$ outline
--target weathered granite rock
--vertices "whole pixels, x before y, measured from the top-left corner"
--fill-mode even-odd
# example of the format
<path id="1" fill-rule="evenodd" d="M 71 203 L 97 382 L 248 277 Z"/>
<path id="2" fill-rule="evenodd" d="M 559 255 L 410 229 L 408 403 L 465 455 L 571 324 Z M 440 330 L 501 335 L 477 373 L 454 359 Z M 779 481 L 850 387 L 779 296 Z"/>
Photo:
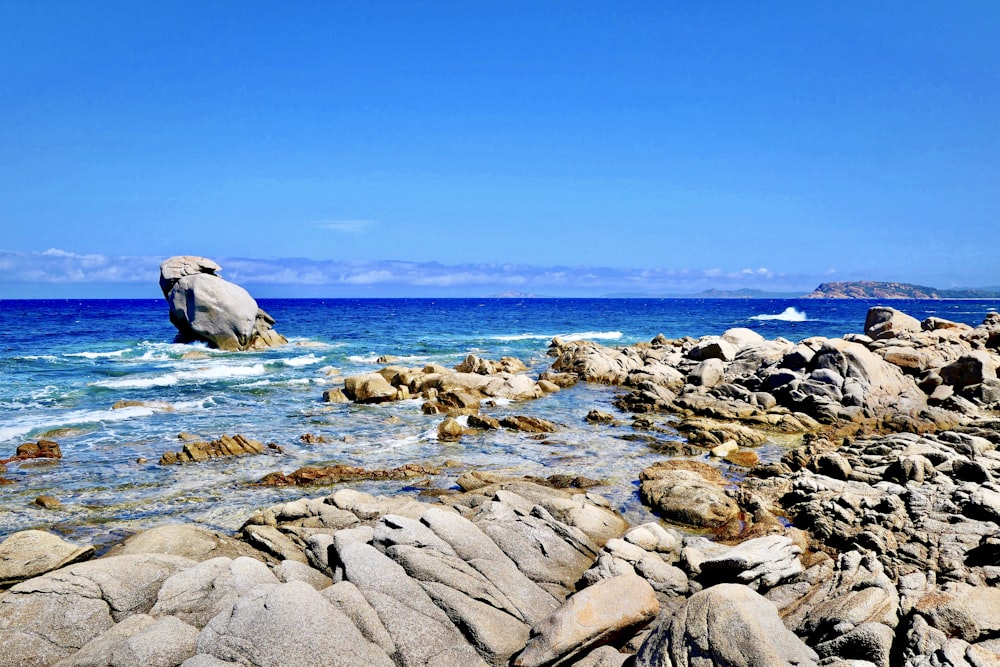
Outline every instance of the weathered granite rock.
<path id="1" fill-rule="evenodd" d="M 640 492 L 644 501 L 670 520 L 694 526 L 707 527 L 718 526 L 736 517 L 740 511 L 736 502 L 726 494 L 722 476 L 716 468 L 692 461 L 663 461 L 643 470 L 640 475 Z"/>
<path id="2" fill-rule="evenodd" d="M 175 574 L 163 582 L 158 593 L 156 603 L 149 613 L 154 616 L 174 616 L 195 627 L 202 628 L 216 615 L 229 607 L 245 592 L 259 584 L 278 584 L 278 580 L 264 564 L 251 558 L 240 557 L 233 560 L 223 557 L 217 557 L 203 562 Z"/>
<path id="3" fill-rule="evenodd" d="M 398 389 L 392 385 L 380 373 L 370 373 L 362 375 L 345 377 L 343 393 L 351 400 L 358 403 L 380 403 L 398 399 Z"/>
<path id="4" fill-rule="evenodd" d="M 179 332 L 179 339 L 185 341 L 204 340 L 214 347 L 225 350 L 239 350 L 256 349 L 287 343 L 286 339 L 272 329 L 274 321 L 243 288 L 218 277 L 219 265 L 205 258 L 192 256 L 177 256 L 168 259 L 160 265 L 160 287 L 170 306 L 170 319 Z"/>
<path id="5" fill-rule="evenodd" d="M 874 340 L 898 337 L 901 333 L 918 332 L 923 329 L 919 320 L 890 307 L 875 306 L 868 311 L 865 324 L 865 334 Z"/>
<path id="6" fill-rule="evenodd" d="M 198 639 L 197 650 L 223 660 L 263 667 L 281 667 L 287 665 L 306 667 L 354 667 L 361 665 L 393 667 L 393 661 L 378 647 L 365 638 L 347 616 L 303 581 L 282 584 L 263 584 L 255 586 L 242 595 L 227 609 L 220 613 L 204 628 Z"/>
<path id="7" fill-rule="evenodd" d="M 804 667 L 818 665 L 818 655 L 794 634 L 785 628 L 773 604 L 748 587 L 736 584 L 721 584 L 694 594 L 672 619 L 664 622 L 650 635 L 640 649 L 635 662 L 636 667 L 696 667 L 712 665 L 752 665 L 756 667 Z"/>
<path id="8" fill-rule="evenodd" d="M 407 464 L 390 469 L 366 469 L 362 467 L 338 464 L 333 466 L 300 468 L 288 474 L 279 472 L 271 473 L 259 480 L 258 484 L 265 486 L 287 486 L 332 485 L 346 481 L 369 480 L 403 480 L 438 474 L 439 469 L 415 464 Z"/>
<path id="9" fill-rule="evenodd" d="M 11 585 L 71 564 L 92 558 L 95 552 L 93 547 L 70 543 L 50 533 L 36 530 L 30 530 L 13 533 L 0 544 L 0 589 Z"/>
<path id="10" fill-rule="evenodd" d="M 401 566 L 369 545 L 356 542 L 350 542 L 337 547 L 337 558 L 343 570 L 345 579 L 357 587 L 374 609 L 391 637 L 397 651 L 393 657 L 402 667 L 459 664 L 474 666 L 486 664 L 440 608 L 436 606 L 421 586 L 409 577 Z"/>
<path id="11" fill-rule="evenodd" d="M 194 655 L 198 636 L 198 629 L 172 616 L 167 616 L 159 619 L 143 614 L 137 614 L 126 618 L 86 644 L 75 654 L 56 663 L 55 667 L 89 667 L 97 665 L 112 667 L 174 667 Z"/>
<path id="12" fill-rule="evenodd" d="M 190 441 L 185 443 L 181 451 L 164 453 L 160 460 L 160 465 L 166 465 L 178 463 L 201 462 L 216 458 L 249 455 L 257 455 L 266 453 L 271 446 L 239 434 L 231 436 L 225 435 L 211 442 L 199 441 Z M 277 450 L 276 446 L 272 448 Z"/>
<path id="13" fill-rule="evenodd" d="M 802 550 L 788 537 L 781 535 L 769 535 L 743 542 L 722 554 L 702 561 L 700 567 L 702 581 L 714 583 L 742 583 L 755 590 L 771 588 L 801 573 L 804 569 L 799 559 Z"/>
<path id="14" fill-rule="evenodd" d="M 30 667 L 48 665 L 74 653 L 90 641 L 128 616 L 148 612 L 153 605 L 162 582 L 178 571 L 195 563 L 183 557 L 152 554 L 141 554 L 106 558 L 70 566 L 17 584 L 0 598 L 0 664 Z"/>
<path id="15" fill-rule="evenodd" d="M 598 645 L 612 641 L 617 637 L 640 628 L 656 617 L 659 610 L 659 603 L 652 588 L 644 579 L 633 574 L 624 574 L 592 585 L 570 597 L 565 604 L 532 629 L 532 637 L 512 664 L 518 667 L 537 667 L 570 660 Z"/>
<path id="16" fill-rule="evenodd" d="M 143 531 L 128 538 L 108 551 L 107 556 L 112 556 L 147 553 L 153 553 L 180 556 L 196 561 L 203 561 L 219 557 L 235 558 L 245 556 L 265 560 L 264 555 L 240 540 L 191 524 L 168 524 Z"/>

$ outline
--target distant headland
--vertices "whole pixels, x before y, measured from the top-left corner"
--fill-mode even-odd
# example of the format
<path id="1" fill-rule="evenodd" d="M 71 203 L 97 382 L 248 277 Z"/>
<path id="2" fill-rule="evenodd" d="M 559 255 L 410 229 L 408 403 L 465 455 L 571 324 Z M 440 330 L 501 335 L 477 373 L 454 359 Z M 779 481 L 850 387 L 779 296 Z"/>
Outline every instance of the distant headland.
<path id="1" fill-rule="evenodd" d="M 891 282 L 856 281 L 854 282 L 836 282 L 822 283 L 811 293 L 804 298 L 827 299 L 951 299 L 974 298 L 1000 298 L 1000 288 L 977 288 L 940 290 L 935 288 L 905 283 Z"/>
<path id="2" fill-rule="evenodd" d="M 1000 286 L 994 287 L 943 289 L 898 282 L 853 281 L 822 283 L 807 295 L 800 292 L 773 292 L 747 288 L 731 290 L 711 289 L 691 294 L 659 294 L 623 292 L 602 295 L 606 298 L 676 298 L 699 299 L 829 299 L 898 300 L 911 299 L 915 300 L 940 299 L 987 299 L 1000 298 Z"/>

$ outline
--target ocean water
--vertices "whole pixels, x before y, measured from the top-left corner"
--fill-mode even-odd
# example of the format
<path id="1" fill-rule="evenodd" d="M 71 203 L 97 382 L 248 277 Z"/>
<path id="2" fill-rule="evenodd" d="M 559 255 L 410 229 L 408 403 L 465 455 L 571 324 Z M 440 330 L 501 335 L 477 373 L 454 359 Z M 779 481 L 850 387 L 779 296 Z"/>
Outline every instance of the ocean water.
<path id="1" fill-rule="evenodd" d="M 827 300 L 553 299 L 261 300 L 260 304 L 277 320 L 276 329 L 290 339 L 290 345 L 262 352 L 231 353 L 172 343 L 175 332 L 163 300 L 0 300 L 0 458 L 12 457 L 18 444 L 45 437 L 60 443 L 63 459 L 9 464 L 0 488 L 0 537 L 31 527 L 53 530 L 86 543 L 106 544 L 132 532 L 171 521 L 191 521 L 222 530 L 235 530 L 255 509 L 303 496 L 328 494 L 330 488 L 264 488 L 253 484 L 269 472 L 340 463 L 383 469 L 411 462 L 448 466 L 428 484 L 447 489 L 465 469 L 488 469 L 514 474 L 582 474 L 605 482 L 599 490 L 633 521 L 649 518 L 637 497 L 638 471 L 665 456 L 650 444 L 629 439 L 630 426 L 591 426 L 582 419 L 593 407 L 610 412 L 618 389 L 582 384 L 542 399 L 485 409 L 492 415 L 523 414 L 540 416 L 564 425 L 559 432 L 541 439 L 505 431 L 465 437 L 460 443 L 440 443 L 435 436 L 440 416 L 422 415 L 419 399 L 375 406 L 324 405 L 321 394 L 349 375 L 377 370 L 379 355 L 395 355 L 399 365 L 458 364 L 469 353 L 492 359 L 511 354 L 526 362 L 535 376 L 551 366 L 546 351 L 552 337 L 591 339 L 606 345 L 627 345 L 662 333 L 668 337 L 716 335 L 732 327 L 749 327 L 768 337 L 802 338 L 861 332 L 870 302 Z M 172 466 L 159 466 L 162 453 L 181 449 L 181 431 L 211 438 L 236 433 L 282 446 L 284 453 Z M 976 325 L 1000 303 L 995 301 L 904 301 L 891 304 L 920 319 L 932 315 Z M 405 482 L 358 482 L 351 486 L 374 493 L 413 491 Z M 38 495 L 55 495 L 64 507 L 49 511 L 32 503 Z M 763 458 L 780 456 L 782 443 L 776 441 L 762 450 Z M 299 438 L 306 433 L 324 436 L 326 444 L 304 444 Z M 145 402 L 139 406 L 111 409 L 122 400 Z"/>

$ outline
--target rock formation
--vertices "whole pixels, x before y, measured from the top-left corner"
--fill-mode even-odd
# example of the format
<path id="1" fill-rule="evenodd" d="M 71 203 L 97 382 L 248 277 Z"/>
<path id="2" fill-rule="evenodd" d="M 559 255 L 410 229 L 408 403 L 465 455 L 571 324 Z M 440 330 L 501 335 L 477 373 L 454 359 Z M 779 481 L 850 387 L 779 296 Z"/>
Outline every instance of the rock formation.
<path id="1" fill-rule="evenodd" d="M 243 288 L 225 280 L 216 274 L 222 267 L 209 259 L 193 256 L 176 256 L 168 259 L 160 265 L 159 285 L 170 306 L 170 320 L 179 331 L 178 340 L 185 342 L 200 340 L 222 350 L 237 350 L 258 349 L 287 343 L 286 339 L 271 328 L 275 322 Z"/>

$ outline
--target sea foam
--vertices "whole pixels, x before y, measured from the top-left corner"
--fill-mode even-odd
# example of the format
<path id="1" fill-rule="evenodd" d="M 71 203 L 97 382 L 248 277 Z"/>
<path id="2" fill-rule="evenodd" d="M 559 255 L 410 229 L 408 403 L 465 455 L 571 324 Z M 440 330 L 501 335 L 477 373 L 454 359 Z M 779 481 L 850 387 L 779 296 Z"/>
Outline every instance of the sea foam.
<path id="1" fill-rule="evenodd" d="M 752 316 L 748 319 L 759 321 L 773 321 L 800 322 L 809 321 L 805 312 L 799 311 L 793 307 L 787 307 L 781 314 L 763 314 Z"/>
<path id="2" fill-rule="evenodd" d="M 189 382 L 199 383 L 220 381 L 232 378 L 257 376 L 265 374 L 266 370 L 263 364 L 256 364 L 252 366 L 230 366 L 226 365 L 212 366 L 190 371 L 180 371 L 156 376 L 138 377 L 130 377 L 98 381 L 90 385 L 110 388 L 131 388 L 135 389 L 172 386 L 180 383 Z"/>

